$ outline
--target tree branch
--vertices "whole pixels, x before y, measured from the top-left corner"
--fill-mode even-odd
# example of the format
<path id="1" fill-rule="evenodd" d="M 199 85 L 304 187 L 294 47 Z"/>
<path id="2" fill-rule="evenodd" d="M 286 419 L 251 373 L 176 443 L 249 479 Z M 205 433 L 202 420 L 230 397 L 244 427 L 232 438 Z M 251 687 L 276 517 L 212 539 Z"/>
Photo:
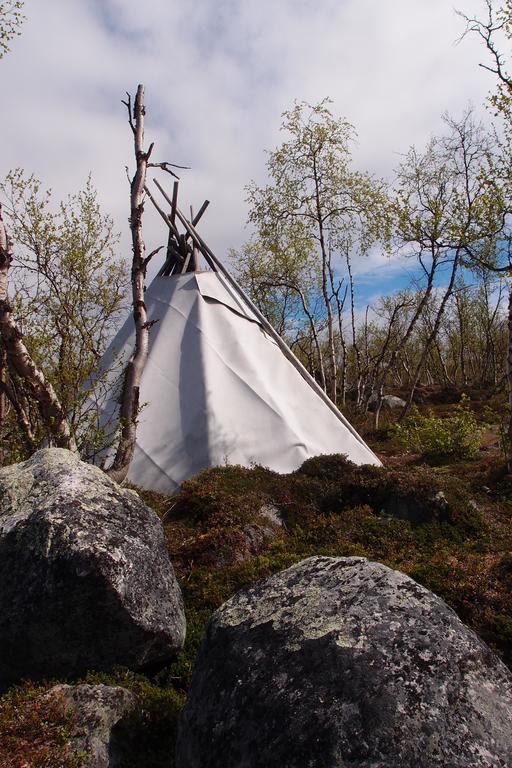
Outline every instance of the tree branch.
<path id="1" fill-rule="evenodd" d="M 175 168 L 189 170 L 191 167 L 178 165 L 164 161 L 159 163 L 148 163 L 148 167 L 156 168 L 160 168 L 161 170 L 165 171 L 175 178 L 179 180 L 180 177 L 171 170 L 171 168 Z"/>
<path id="2" fill-rule="evenodd" d="M 132 106 L 131 96 L 127 91 L 127 101 L 121 100 L 121 103 L 127 107 L 128 113 L 128 118 L 129 124 L 134 135 L 136 134 L 136 129 L 133 121 Z"/>

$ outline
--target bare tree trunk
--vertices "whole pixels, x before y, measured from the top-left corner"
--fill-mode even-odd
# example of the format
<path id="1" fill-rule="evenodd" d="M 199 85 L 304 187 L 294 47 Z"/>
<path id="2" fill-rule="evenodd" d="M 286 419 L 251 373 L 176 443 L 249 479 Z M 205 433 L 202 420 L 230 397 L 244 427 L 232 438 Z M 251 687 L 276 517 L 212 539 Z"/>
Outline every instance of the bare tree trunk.
<path id="1" fill-rule="evenodd" d="M 440 348 L 439 344 L 436 339 L 434 343 L 434 348 L 437 354 L 440 366 L 443 379 L 445 384 L 451 385 L 455 385 L 455 380 L 451 378 L 448 372 L 445 360 L 443 358 L 442 352 Z"/>
<path id="2" fill-rule="evenodd" d="M 134 147 L 136 162 L 136 171 L 131 183 L 131 203 L 130 222 L 133 256 L 131 273 L 133 314 L 135 326 L 135 347 L 133 355 L 126 365 L 119 416 L 121 429 L 119 442 L 114 460 L 107 474 L 118 483 L 123 482 L 127 475 L 134 454 L 139 406 L 139 393 L 141 380 L 148 354 L 150 325 L 148 322 L 147 311 L 144 299 L 145 280 L 147 267 L 142 229 L 142 220 L 144 208 L 144 189 L 149 158 L 153 147 L 152 143 L 146 153 L 144 149 L 144 86 L 139 84 L 132 113 L 131 98 L 126 103 L 129 115 L 129 120 L 134 136 Z"/>
<path id="3" fill-rule="evenodd" d="M 349 279 L 350 295 L 351 320 L 352 338 L 352 345 L 354 350 L 356 363 L 356 409 L 360 409 L 363 397 L 362 384 L 362 376 L 361 353 L 357 341 L 355 317 L 355 295 L 354 284 L 350 256 L 347 250 L 346 257 L 346 262 Z"/>
<path id="4" fill-rule="evenodd" d="M 331 299 L 334 298 L 336 302 L 336 306 L 338 322 L 339 344 L 340 342 L 342 356 L 341 363 L 341 369 L 340 392 L 342 405 L 344 406 L 346 402 L 346 393 L 347 373 L 346 369 L 347 359 L 347 351 L 343 328 L 343 319 L 342 315 L 348 288 L 345 288 L 343 299 L 339 299 L 343 281 L 338 281 L 338 286 L 335 287 L 334 271 L 332 267 L 331 252 L 329 247 L 328 269 L 331 292 Z"/>
<path id="5" fill-rule="evenodd" d="M 467 386 L 467 377 L 465 351 L 465 331 L 464 302 L 466 297 L 461 294 L 457 293 L 455 295 L 455 300 L 459 330 L 460 347 L 459 352 L 461 372 L 462 385 Z"/>
<path id="6" fill-rule="evenodd" d="M 344 335 L 343 324 L 343 309 L 346 298 L 347 288 L 341 301 L 339 295 L 342 285 L 340 281 L 337 288 L 338 289 L 333 290 L 336 301 L 338 321 L 338 329 L 340 341 L 342 357 L 341 362 L 342 368 L 340 386 L 341 401 L 343 408 L 346 404 L 347 376 L 347 366 L 348 362 L 347 347 Z"/>
<path id="7" fill-rule="evenodd" d="M 5 457 L 5 453 L 3 447 L 4 431 L 7 412 L 7 406 L 5 388 L 6 384 L 7 364 L 7 357 L 4 345 L 2 344 L 0 339 L 0 465 L 3 465 Z"/>
<path id="8" fill-rule="evenodd" d="M 499 311 L 501 306 L 503 291 L 503 284 L 499 284 L 498 294 L 493 311 L 491 313 L 488 285 L 486 281 L 484 284 L 484 295 L 486 314 L 486 349 L 485 358 L 486 364 L 481 379 L 482 383 L 491 382 L 495 387 L 498 382 L 498 368 L 496 350 L 493 333 L 496 319 L 499 315 Z"/>
<path id="9" fill-rule="evenodd" d="M 315 199 L 317 216 L 317 220 L 319 231 L 319 239 L 322 257 L 322 293 L 327 314 L 328 340 L 328 344 L 332 381 L 331 398 L 336 406 L 337 400 L 337 367 L 334 341 L 333 322 L 333 316 L 331 302 L 331 298 L 328 294 L 327 287 L 327 277 L 330 266 L 330 257 L 327 251 L 327 245 L 325 240 L 324 225 L 320 198 L 319 181 L 317 172 L 316 161 L 313 165 L 315 186 Z"/>
<path id="10" fill-rule="evenodd" d="M 11 306 L 8 299 L 8 289 L 9 271 L 13 258 L 12 243 L 7 233 L 0 204 L 0 333 L 7 358 L 17 376 L 24 380 L 37 403 L 41 418 L 58 446 L 76 451 L 76 444 L 71 432 L 65 413 L 51 383 L 47 381 L 43 373 L 32 359 L 28 350 L 23 342 L 23 336 L 14 319 Z"/>
<path id="11" fill-rule="evenodd" d="M 303 310 L 308 319 L 312 336 L 318 364 L 320 377 L 320 383 L 323 390 L 326 391 L 326 379 L 318 332 L 313 316 L 309 309 L 303 292 L 297 287 L 293 286 L 294 289 L 298 294 L 302 304 Z M 312 372 L 314 376 L 314 371 L 312 371 Z"/>
<path id="12" fill-rule="evenodd" d="M 384 386 L 383 381 L 379 387 L 377 394 L 377 401 L 374 416 L 374 429 L 377 430 L 379 429 L 380 415 L 381 410 L 383 401 L 384 391 Z"/>
<path id="13" fill-rule="evenodd" d="M 508 389 L 509 411 L 508 432 L 507 461 L 507 469 L 510 474 L 512 471 L 512 285 L 509 290 L 508 317 L 508 341 L 507 364 L 507 381 Z"/>
<path id="14" fill-rule="evenodd" d="M 395 321 L 404 305 L 404 302 L 399 302 L 393 309 L 389 322 L 386 337 L 382 346 L 379 354 L 374 361 L 374 371 L 371 378 L 371 393 L 376 389 L 377 402 L 374 414 L 374 427 L 376 431 L 379 426 L 379 419 L 384 393 L 384 389 L 386 377 L 386 371 L 390 370 L 388 365 L 384 373 L 379 380 L 378 375 L 379 369 L 385 358 L 387 351 L 392 339 Z M 366 348 L 367 366 L 369 367 L 368 343 L 366 339 L 365 344 Z M 365 334 L 367 337 L 367 316 L 366 314 L 365 327 Z M 366 410 L 368 410 L 369 401 L 367 397 L 365 403 Z"/>
<path id="15" fill-rule="evenodd" d="M 371 377 L 370 363 L 369 336 L 369 326 L 368 322 L 369 306 L 368 304 L 365 309 L 365 318 L 363 328 L 364 354 L 365 358 L 364 367 L 364 379 L 361 386 L 362 398 L 361 408 L 364 403 L 364 410 L 366 414 L 368 404 L 366 400 L 365 394 L 368 389 Z"/>
<path id="16" fill-rule="evenodd" d="M 393 350 L 387 363 L 379 379 L 375 381 L 379 402 L 377 406 L 376 414 L 378 414 L 380 407 L 380 401 L 384 391 L 384 386 L 389 373 L 402 352 L 405 348 L 422 313 L 428 302 L 433 290 L 435 274 L 439 263 L 438 256 L 432 252 L 432 264 L 427 276 L 427 284 L 422 298 L 418 304 L 405 333 L 400 341 Z M 374 421 L 378 422 L 378 415 Z"/>
<path id="17" fill-rule="evenodd" d="M 433 326 L 427 339 L 418 364 L 416 368 L 408 397 L 399 417 L 399 421 L 406 417 L 411 407 L 415 391 L 418 384 L 426 361 L 430 353 L 433 344 L 437 337 L 438 333 L 444 313 L 446 305 L 453 292 L 457 272 L 459 263 L 459 253 L 457 252 L 454 258 L 449 284 L 444 294 Z"/>

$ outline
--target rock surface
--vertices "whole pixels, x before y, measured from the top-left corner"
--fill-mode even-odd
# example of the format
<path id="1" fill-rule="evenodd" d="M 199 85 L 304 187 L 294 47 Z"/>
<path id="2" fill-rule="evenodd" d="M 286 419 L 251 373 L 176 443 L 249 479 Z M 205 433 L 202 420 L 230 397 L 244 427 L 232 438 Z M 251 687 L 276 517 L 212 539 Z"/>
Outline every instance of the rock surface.
<path id="1" fill-rule="evenodd" d="M 83 736 L 72 740 L 71 747 L 75 754 L 86 752 L 87 756 L 81 764 L 84 768 L 121 768 L 121 763 L 116 742 L 115 727 L 132 708 L 136 702 L 136 697 L 129 691 L 121 687 L 112 687 L 104 685 L 57 685 L 44 696 L 49 697 L 56 696 L 63 701 L 65 707 L 70 709 L 76 718 L 78 728 L 83 732 Z"/>
<path id="2" fill-rule="evenodd" d="M 395 410 L 403 408 L 406 404 L 404 400 L 396 396 L 392 395 L 384 395 L 382 398 L 381 408 L 391 410 Z M 372 394 L 368 401 L 368 410 L 373 411 L 377 410 L 378 401 L 378 397 L 376 394 Z"/>
<path id="3" fill-rule="evenodd" d="M 134 492 L 122 489 L 97 468 L 81 462 L 77 456 L 62 449 L 46 449 L 37 453 L 26 462 L 0 469 L 0 686 L 22 679 L 81 675 L 89 669 L 107 669 L 119 664 L 134 668 L 167 661 L 184 642 L 185 622 L 181 593 L 166 551 L 163 531 L 157 515 L 144 504 Z"/>
<path id="4" fill-rule="evenodd" d="M 177 768 L 350 768 L 505 768 L 512 765 L 512 678 L 507 669 L 443 601 L 401 573 L 361 558 L 313 557 L 235 595 L 216 612 L 209 624 L 180 726 L 177 748 Z"/>

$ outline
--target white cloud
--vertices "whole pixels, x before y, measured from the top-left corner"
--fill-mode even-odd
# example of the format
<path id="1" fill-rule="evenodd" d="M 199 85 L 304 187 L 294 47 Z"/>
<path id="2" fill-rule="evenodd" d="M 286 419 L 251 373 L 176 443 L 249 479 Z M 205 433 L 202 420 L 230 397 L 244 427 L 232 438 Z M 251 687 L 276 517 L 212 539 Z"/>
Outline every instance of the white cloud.
<path id="1" fill-rule="evenodd" d="M 358 166 L 389 176 L 399 157 L 413 142 L 420 145 L 441 126 L 440 115 L 446 110 L 459 115 L 470 100 L 480 106 L 493 83 L 491 76 L 477 66 L 486 56 L 475 38 L 454 45 L 464 26 L 447 0 L 319 0 L 316 4 L 302 0 L 199 0 L 187 4 L 172 0 L 90 0 L 27 0 L 25 10 L 28 19 L 10 54 L 0 64 L 3 86 L 1 175 L 16 165 L 34 172 L 61 195 L 78 189 L 91 170 L 104 204 L 125 234 L 123 242 L 127 250 L 128 191 L 124 165 L 132 163 L 131 137 L 120 100 L 141 81 L 147 86 L 147 138 L 156 142 L 155 158 L 191 165 L 194 170 L 183 173 L 182 202 L 198 207 L 206 196 L 212 203 L 201 229 L 219 255 L 246 239 L 244 185 L 252 178 L 264 180 L 264 150 L 279 142 L 280 113 L 296 99 L 316 102 L 328 94 L 334 101 L 333 110 L 353 122 L 360 136 L 355 155 Z M 148 248 L 166 239 L 157 215 L 148 216 Z M 464 0 L 465 13 L 483 13 L 483 1 Z"/>

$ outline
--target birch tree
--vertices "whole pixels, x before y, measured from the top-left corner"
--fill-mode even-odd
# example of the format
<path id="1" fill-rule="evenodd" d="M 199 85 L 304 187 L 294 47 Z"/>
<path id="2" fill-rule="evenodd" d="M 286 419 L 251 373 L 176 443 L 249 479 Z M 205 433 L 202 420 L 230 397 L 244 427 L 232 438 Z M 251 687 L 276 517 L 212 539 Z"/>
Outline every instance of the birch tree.
<path id="1" fill-rule="evenodd" d="M 490 173 L 493 161 L 493 137 L 467 112 L 459 121 L 445 116 L 446 131 L 442 136 L 432 138 L 423 154 L 411 149 L 398 171 L 397 200 L 398 240 L 417 260 L 426 278 L 424 297 L 412 319 L 403 341 L 405 346 L 435 287 L 438 293 L 437 311 L 417 362 L 403 415 L 407 413 L 427 359 L 437 337 L 446 308 L 455 288 L 461 269 L 471 267 L 476 253 L 484 260 L 495 252 L 499 241 L 506 231 L 505 215 L 507 206 L 503 186 L 495 175 Z M 395 362 L 400 352 L 400 346 L 388 365 L 388 370 Z"/>
<path id="2" fill-rule="evenodd" d="M 75 451 L 76 445 L 65 412 L 53 387 L 41 369 L 34 361 L 23 339 L 23 335 L 16 321 L 8 295 L 9 278 L 13 257 L 13 244 L 4 219 L 0 205 L 0 333 L 2 344 L 2 359 L 9 364 L 12 371 L 26 384 L 38 407 L 41 418 L 58 446 Z M 22 412 L 21 423 L 26 426 L 27 413 L 23 405 L 16 397 L 13 389 L 5 385 L 4 372 L 2 370 L 2 394 L 12 397 L 13 406 Z M 25 436 L 29 438 L 28 429 Z"/>
<path id="3" fill-rule="evenodd" d="M 86 405 L 87 394 L 85 387 L 126 307 L 127 277 L 126 264 L 117 256 L 118 238 L 111 218 L 102 212 L 90 178 L 82 191 L 56 203 L 52 192 L 44 189 L 39 180 L 18 169 L 11 172 L 0 186 L 13 242 L 11 283 L 12 309 L 25 345 L 33 360 L 53 388 L 80 450 L 86 459 L 85 446 L 96 442 L 94 413 Z M 9 398 L 26 451 L 33 450 L 52 439 L 52 431 L 33 407 L 33 397 L 22 376 L 6 361 L 4 380 L 16 396 Z M 15 451 L 14 426 L 12 422 L 8 430 L 10 447 Z"/>
<path id="4" fill-rule="evenodd" d="M 339 281 L 337 277 L 342 253 L 357 251 L 365 255 L 372 245 L 389 234 L 389 210 L 385 184 L 381 180 L 352 168 L 351 143 L 355 136 L 353 127 L 345 120 L 334 117 L 329 108 L 329 100 L 324 100 L 315 106 L 302 102 L 283 114 L 282 130 L 287 137 L 279 148 L 269 153 L 267 165 L 269 184 L 261 187 L 253 183 L 248 187 L 249 221 L 255 226 L 258 238 L 266 250 L 275 250 L 276 238 L 282 249 L 292 245 L 294 252 L 305 262 L 315 264 L 317 284 L 325 315 L 326 355 L 326 386 L 331 399 L 336 403 L 339 383 L 336 333 L 339 314 Z"/>

